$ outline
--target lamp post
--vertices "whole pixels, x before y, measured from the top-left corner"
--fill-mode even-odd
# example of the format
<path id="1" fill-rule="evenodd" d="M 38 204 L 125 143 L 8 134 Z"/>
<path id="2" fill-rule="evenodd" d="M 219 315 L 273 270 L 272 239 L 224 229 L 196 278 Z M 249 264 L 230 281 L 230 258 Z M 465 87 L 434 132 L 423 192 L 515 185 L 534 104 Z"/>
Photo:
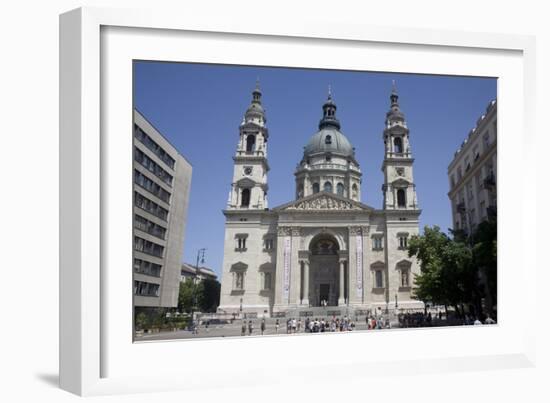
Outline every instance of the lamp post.
<path id="1" fill-rule="evenodd" d="M 197 256 L 195 270 L 196 268 L 195 274 L 192 280 L 193 282 L 192 296 L 191 317 L 192 325 L 194 325 L 194 308 L 196 304 L 196 288 L 197 280 L 196 282 L 199 272 L 199 262 L 204 264 L 205 260 L 205 254 L 206 248 L 202 248 L 197 251 Z"/>

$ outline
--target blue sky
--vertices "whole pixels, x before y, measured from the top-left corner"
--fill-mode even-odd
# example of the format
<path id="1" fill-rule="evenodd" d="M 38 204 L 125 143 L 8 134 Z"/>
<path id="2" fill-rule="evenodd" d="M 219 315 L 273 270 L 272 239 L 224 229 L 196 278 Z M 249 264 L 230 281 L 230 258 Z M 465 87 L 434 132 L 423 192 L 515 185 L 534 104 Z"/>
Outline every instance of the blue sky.
<path id="1" fill-rule="evenodd" d="M 376 208 L 382 207 L 381 187 L 383 180 L 381 165 L 384 151 L 382 136 L 385 114 L 389 108 L 392 80 L 396 81 L 401 109 L 404 113 L 410 130 L 411 148 L 415 159 L 414 172 L 419 204 L 422 210 L 421 227 L 437 225 L 446 231 L 451 225 L 451 212 L 448 197 L 447 168 L 454 154 L 490 101 L 496 98 L 497 79 L 489 78 L 279 68 L 156 62 L 134 62 L 134 105 L 178 150 L 193 166 L 191 191 L 184 248 L 184 261 L 195 264 L 197 249 L 207 247 L 205 264 L 220 275 L 223 259 L 224 217 L 221 210 L 225 208 L 233 173 L 233 160 L 239 135 L 238 127 L 249 104 L 256 79 L 260 80 L 269 131 L 268 159 L 271 169 L 268 175 L 269 189 L 268 198 L 270 208 L 294 200 L 294 169 L 301 159 L 304 145 L 316 131 L 329 85 L 338 108 L 337 114 L 342 126 L 341 130 L 356 149 L 356 156 L 363 173 L 362 202 Z"/>

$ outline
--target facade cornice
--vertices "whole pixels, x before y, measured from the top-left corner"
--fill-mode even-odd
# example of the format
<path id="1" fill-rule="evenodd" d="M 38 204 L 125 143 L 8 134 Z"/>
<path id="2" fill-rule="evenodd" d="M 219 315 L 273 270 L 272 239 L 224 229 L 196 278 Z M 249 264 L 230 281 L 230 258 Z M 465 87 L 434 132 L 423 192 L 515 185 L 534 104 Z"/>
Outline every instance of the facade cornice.
<path id="1" fill-rule="evenodd" d="M 484 131 L 489 123 L 496 119 L 497 109 L 497 102 L 495 99 L 494 104 L 492 100 L 486 109 L 486 114 L 479 118 L 475 128 L 471 130 L 469 134 L 463 142 L 459 150 L 455 153 L 451 162 L 448 167 L 448 173 L 450 173 L 455 167 L 458 162 L 465 153 L 470 150 L 471 146 Z"/>

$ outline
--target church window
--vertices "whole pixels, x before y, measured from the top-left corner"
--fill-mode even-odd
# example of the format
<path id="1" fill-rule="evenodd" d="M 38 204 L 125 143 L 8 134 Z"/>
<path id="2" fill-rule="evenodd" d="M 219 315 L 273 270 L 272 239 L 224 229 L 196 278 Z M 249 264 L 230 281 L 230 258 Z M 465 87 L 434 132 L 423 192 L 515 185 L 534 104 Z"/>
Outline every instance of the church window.
<path id="1" fill-rule="evenodd" d="M 382 250 L 383 248 L 382 241 L 383 239 L 381 235 L 375 235 L 377 236 L 373 236 L 372 241 L 373 241 L 372 245 L 372 249 L 375 250 Z"/>
<path id="2" fill-rule="evenodd" d="M 326 155 L 326 157 L 325 158 L 326 162 L 331 162 L 331 155 Z"/>
<path id="3" fill-rule="evenodd" d="M 244 189 L 243 188 L 241 195 L 241 207 L 248 207 L 250 203 L 250 189 L 248 188 Z"/>
<path id="4" fill-rule="evenodd" d="M 246 141 L 246 151 L 249 152 L 253 152 L 255 147 L 255 141 L 256 139 L 254 135 L 251 134 L 247 136 Z"/>
<path id="5" fill-rule="evenodd" d="M 325 144 L 332 144 L 332 139 L 330 135 L 327 135 L 325 138 Z"/>
<path id="6" fill-rule="evenodd" d="M 375 288 L 383 288 L 383 271 L 381 270 L 375 270 Z"/>
<path id="7" fill-rule="evenodd" d="M 313 193 L 319 193 L 320 190 L 319 183 L 313 183 L 312 187 Z"/>
<path id="8" fill-rule="evenodd" d="M 344 185 L 342 183 L 338 183 L 337 186 L 337 194 L 341 196 L 344 196 Z"/>
<path id="9" fill-rule="evenodd" d="M 400 137 L 396 137 L 394 140 L 394 153 L 398 153 L 399 154 L 403 152 L 402 140 Z"/>
<path id="10" fill-rule="evenodd" d="M 246 249 L 246 240 L 248 235 L 246 234 L 238 234 L 236 237 L 236 250 L 239 251 L 245 251 Z"/>
<path id="11" fill-rule="evenodd" d="M 358 197 L 358 188 L 356 184 L 353 184 L 352 187 L 352 197 L 353 199 L 357 199 Z"/>
<path id="12" fill-rule="evenodd" d="M 409 269 L 407 268 L 401 268 L 401 281 L 400 283 L 401 287 L 408 287 L 410 286 L 409 279 Z"/>
<path id="13" fill-rule="evenodd" d="M 266 290 L 271 290 L 272 288 L 272 273 L 270 272 L 265 272 L 263 276 L 264 283 L 263 285 L 263 289 Z"/>
<path id="14" fill-rule="evenodd" d="M 397 192 L 397 201 L 398 207 L 406 207 L 405 189 L 398 189 Z"/>
<path id="15" fill-rule="evenodd" d="M 244 288 L 244 272 L 237 272 L 235 273 L 234 274 L 234 289 L 237 290 L 243 290 Z"/>
<path id="16" fill-rule="evenodd" d="M 274 242 L 273 238 L 268 238 L 264 239 L 264 249 L 268 251 L 270 251 L 274 249 Z"/>
<path id="17" fill-rule="evenodd" d="M 323 190 L 326 192 L 331 193 L 332 193 L 332 185 L 329 181 L 325 182 Z"/>
<path id="18" fill-rule="evenodd" d="M 408 235 L 406 234 L 398 234 L 399 249 L 406 249 L 407 247 L 408 239 Z"/>

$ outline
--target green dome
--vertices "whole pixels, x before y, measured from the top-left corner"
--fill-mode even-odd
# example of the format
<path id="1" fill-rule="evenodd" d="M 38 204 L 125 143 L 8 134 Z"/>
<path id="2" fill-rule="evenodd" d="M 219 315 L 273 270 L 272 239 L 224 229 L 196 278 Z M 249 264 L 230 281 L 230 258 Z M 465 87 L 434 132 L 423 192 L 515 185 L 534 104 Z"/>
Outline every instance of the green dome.
<path id="1" fill-rule="evenodd" d="M 335 127 L 329 126 L 324 127 L 312 136 L 304 149 L 304 156 L 309 156 L 320 153 L 333 153 L 348 157 L 349 156 L 354 156 L 354 150 L 348 139 L 338 130 Z"/>

